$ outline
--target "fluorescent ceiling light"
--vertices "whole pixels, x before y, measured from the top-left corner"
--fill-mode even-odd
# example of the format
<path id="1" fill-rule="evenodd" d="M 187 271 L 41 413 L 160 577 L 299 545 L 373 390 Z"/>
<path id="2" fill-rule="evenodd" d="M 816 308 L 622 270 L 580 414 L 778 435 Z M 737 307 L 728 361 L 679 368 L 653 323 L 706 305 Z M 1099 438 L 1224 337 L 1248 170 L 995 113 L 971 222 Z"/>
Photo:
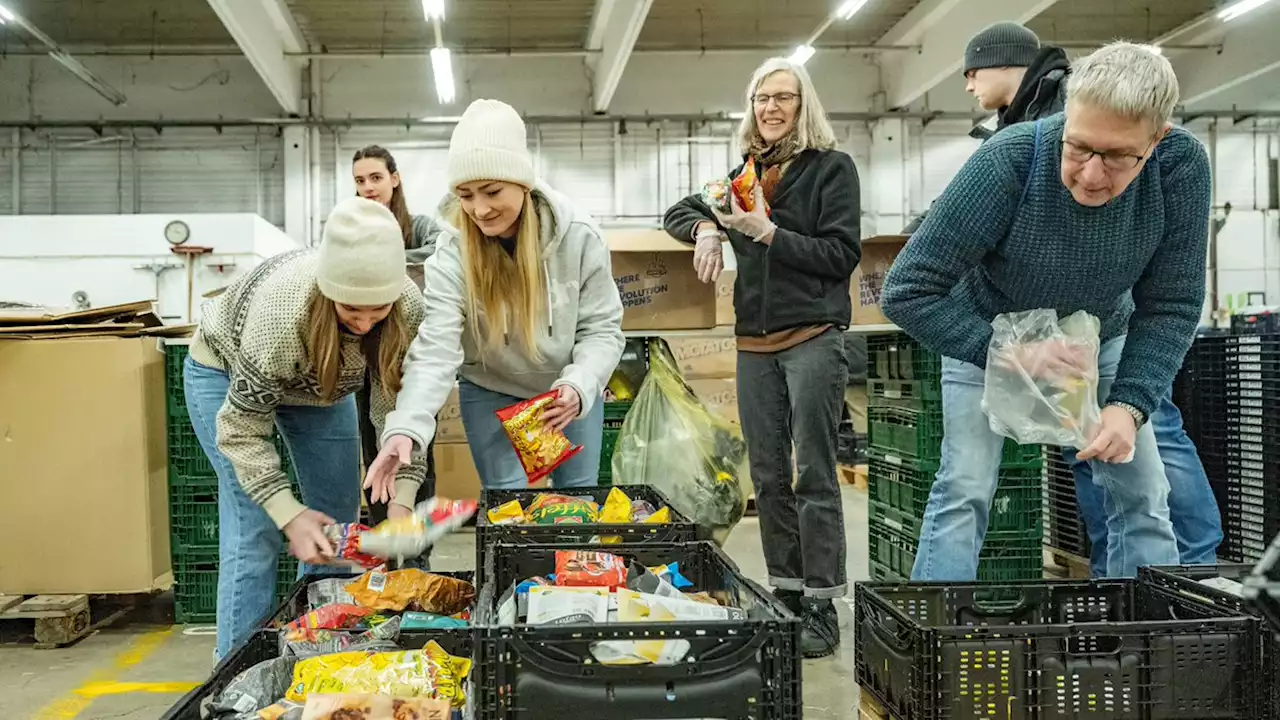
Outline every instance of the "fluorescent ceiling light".
<path id="1" fill-rule="evenodd" d="M 451 64 L 451 54 L 448 48 L 438 47 L 431 50 L 430 57 L 438 99 L 441 104 L 451 104 L 455 98 L 455 88 Z"/>
<path id="2" fill-rule="evenodd" d="M 1224 22 L 1233 20 L 1265 4 L 1270 0 L 1240 0 L 1221 10 L 1218 14 L 1218 19 Z"/>
<path id="3" fill-rule="evenodd" d="M 792 62 L 799 65 L 803 65 L 815 54 L 815 49 L 810 45 L 799 45 L 788 59 Z"/>
<path id="4" fill-rule="evenodd" d="M 14 15 L 6 8 L 4 6 L 0 6 L 0 25 L 2 25 L 12 21 L 15 19 Z"/>
<path id="5" fill-rule="evenodd" d="M 864 6 L 865 6 L 868 0 L 846 0 L 839 8 L 836 12 L 837 17 L 842 20 L 848 20 Z"/>
<path id="6" fill-rule="evenodd" d="M 429 20 L 436 19 L 444 20 L 445 16 L 445 5 L 444 0 L 422 0 L 422 5 L 425 18 Z"/>

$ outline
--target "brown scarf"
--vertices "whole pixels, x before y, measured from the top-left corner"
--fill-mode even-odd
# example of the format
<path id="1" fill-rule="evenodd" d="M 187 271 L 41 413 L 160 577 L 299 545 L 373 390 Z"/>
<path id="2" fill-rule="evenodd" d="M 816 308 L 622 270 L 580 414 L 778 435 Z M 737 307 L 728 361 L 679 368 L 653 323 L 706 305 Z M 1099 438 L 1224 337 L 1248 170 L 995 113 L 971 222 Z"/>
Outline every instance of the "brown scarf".
<path id="1" fill-rule="evenodd" d="M 782 175 L 782 169 L 801 151 L 794 131 L 772 146 L 766 146 L 762 138 L 757 133 L 749 148 L 749 159 L 758 162 L 758 167 L 762 189 L 766 202 L 771 202 L 774 191 Z"/>

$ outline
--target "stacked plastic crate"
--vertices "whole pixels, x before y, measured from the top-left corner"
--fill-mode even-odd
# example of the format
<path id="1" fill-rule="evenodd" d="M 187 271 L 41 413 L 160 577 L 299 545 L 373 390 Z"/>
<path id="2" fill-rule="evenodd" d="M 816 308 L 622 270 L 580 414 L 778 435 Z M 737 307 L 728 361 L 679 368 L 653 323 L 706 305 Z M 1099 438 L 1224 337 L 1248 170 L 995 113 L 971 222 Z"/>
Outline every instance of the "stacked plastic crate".
<path id="1" fill-rule="evenodd" d="M 1275 412 L 1280 406 L 1280 316 L 1236 316 L 1233 320 L 1233 334 L 1225 340 L 1225 503 L 1220 504 L 1223 518 L 1224 540 L 1218 555 L 1227 562 L 1257 562 L 1280 529 L 1280 417 Z"/>
<path id="2" fill-rule="evenodd" d="M 1091 542 L 1080 513 L 1076 497 L 1073 469 L 1063 460 L 1058 448 L 1046 448 L 1043 501 L 1044 507 L 1044 545 L 1052 550 L 1088 560 L 1091 553 Z"/>
<path id="3" fill-rule="evenodd" d="M 187 344 L 171 343 L 166 346 L 166 377 L 168 465 L 172 565 L 174 578 L 175 616 L 178 623 L 211 622 L 215 617 L 219 558 L 218 545 L 218 481 L 212 466 L 196 438 L 185 404 L 182 367 L 188 352 Z M 279 560 L 277 586 L 278 595 L 283 598 L 295 581 L 297 573 L 297 561 L 287 554 L 287 547 Z M 277 436 L 277 445 L 290 478 L 294 476 L 290 457 Z"/>
<path id="4" fill-rule="evenodd" d="M 918 546 L 924 511 L 940 463 L 942 438 L 941 358 L 900 333 L 869 335 L 868 341 L 868 426 L 869 549 L 871 576 L 877 580 L 902 580 L 909 577 Z M 1042 540 L 1042 493 L 1043 449 L 1039 446 L 1020 446 L 1008 440 L 1004 448 L 998 487 L 993 501 L 978 570 L 978 580 L 1002 581 L 1040 578 L 1043 573 Z"/>

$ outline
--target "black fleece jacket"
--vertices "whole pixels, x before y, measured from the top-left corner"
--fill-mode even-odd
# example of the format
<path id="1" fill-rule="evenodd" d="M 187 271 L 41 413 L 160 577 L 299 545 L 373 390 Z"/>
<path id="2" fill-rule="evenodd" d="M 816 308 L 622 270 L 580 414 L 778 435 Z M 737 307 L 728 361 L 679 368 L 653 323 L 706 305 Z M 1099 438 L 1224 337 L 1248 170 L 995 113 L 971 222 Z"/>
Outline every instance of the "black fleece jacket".
<path id="1" fill-rule="evenodd" d="M 734 287 L 735 331 L 740 336 L 757 336 L 801 326 L 829 324 L 847 328 L 851 314 L 849 290 L 851 276 L 860 261 L 860 186 L 857 171 L 850 156 L 837 150 L 806 150 L 794 159 L 777 185 L 771 203 L 772 220 L 777 226 L 771 245 L 765 245 L 735 231 L 726 231 L 739 264 Z M 685 242 L 694 242 L 694 229 L 699 221 L 717 222 L 709 208 L 697 193 L 678 202 L 665 213 L 664 227 L 671 236 Z M 729 177 L 737 177 L 743 166 L 738 166 Z"/>

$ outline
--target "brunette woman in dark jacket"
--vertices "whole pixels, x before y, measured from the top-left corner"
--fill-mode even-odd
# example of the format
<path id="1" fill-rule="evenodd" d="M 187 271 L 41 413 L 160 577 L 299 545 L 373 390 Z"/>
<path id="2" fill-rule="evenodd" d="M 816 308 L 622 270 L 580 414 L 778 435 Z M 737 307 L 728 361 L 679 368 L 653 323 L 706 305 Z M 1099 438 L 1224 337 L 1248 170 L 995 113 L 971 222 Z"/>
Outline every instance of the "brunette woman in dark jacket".
<path id="1" fill-rule="evenodd" d="M 695 243 L 694 264 L 703 282 L 714 282 L 723 268 L 721 241 L 727 235 L 739 266 L 734 288 L 738 358 L 737 378 L 742 429 L 747 443 L 766 562 L 774 593 L 803 619 L 802 652 L 809 659 L 832 654 L 840 641 L 833 599 L 847 593 L 845 533 L 836 464 L 837 434 L 848 370 L 843 349 L 843 334 L 851 320 L 850 279 L 860 260 L 860 188 L 852 158 L 835 149 L 835 136 L 804 67 L 776 57 L 761 65 L 747 89 L 747 111 L 738 137 L 745 163 L 730 174 L 735 178 L 750 161 L 761 179 L 754 193 L 754 210 L 748 211 L 731 195 L 728 212 L 710 208 L 700 195 L 689 196 L 668 210 L 664 221 L 667 232 L 679 240 Z M 798 472 L 793 489 L 793 443 Z"/>

